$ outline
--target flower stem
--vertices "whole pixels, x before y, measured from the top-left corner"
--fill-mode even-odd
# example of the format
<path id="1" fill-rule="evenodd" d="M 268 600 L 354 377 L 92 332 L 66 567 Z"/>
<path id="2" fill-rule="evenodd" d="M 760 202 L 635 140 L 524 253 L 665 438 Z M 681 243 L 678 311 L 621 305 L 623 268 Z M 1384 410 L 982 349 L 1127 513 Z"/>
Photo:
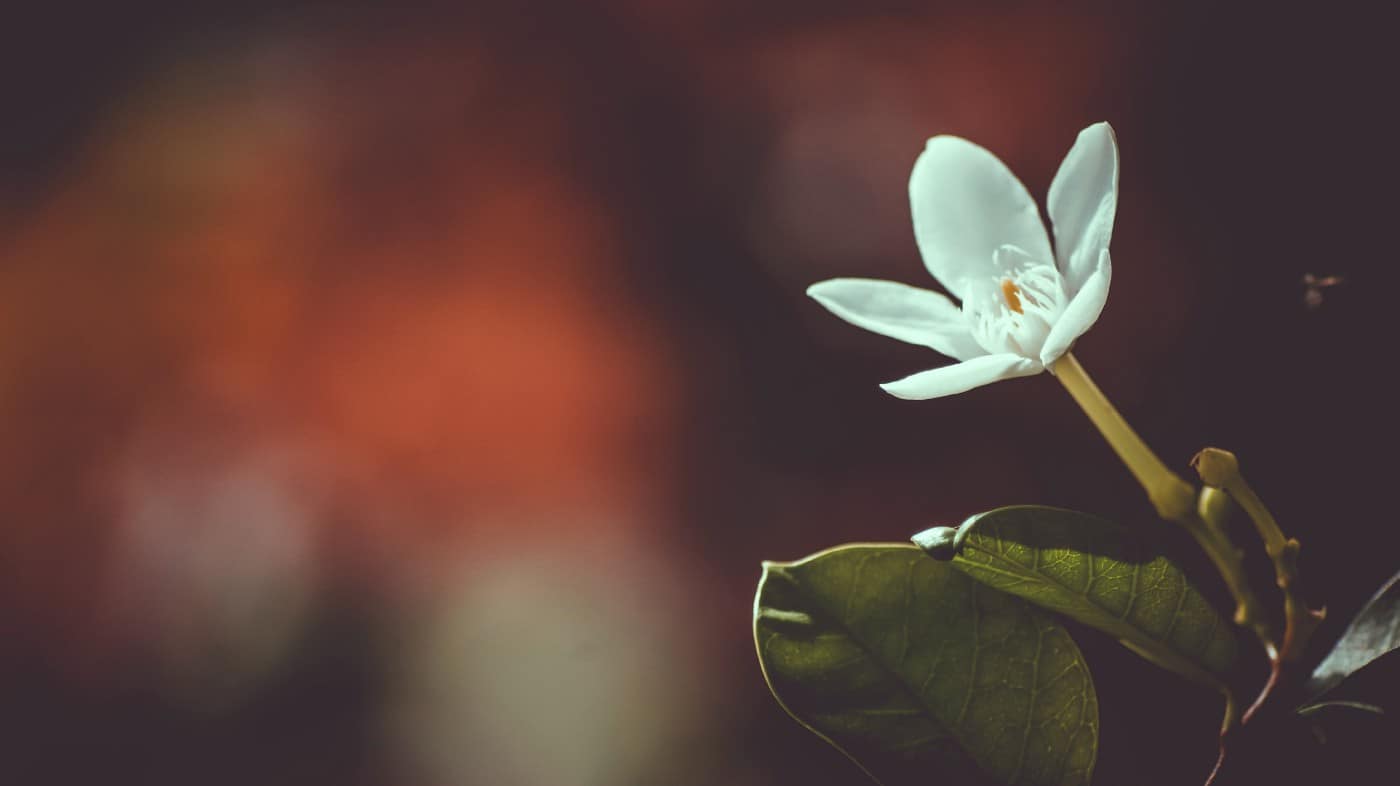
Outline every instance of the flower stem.
<path id="1" fill-rule="evenodd" d="M 1212 526 L 1199 514 L 1179 521 L 1197 541 L 1225 582 L 1236 604 L 1233 620 L 1238 626 L 1252 629 L 1268 657 L 1272 660 L 1276 655 L 1277 647 L 1268 623 L 1244 571 L 1241 551 L 1233 545 L 1223 531 Z"/>
<path id="2" fill-rule="evenodd" d="M 1053 364 L 1052 370 L 1144 489 L 1161 519 L 1177 521 L 1192 514 L 1196 496 L 1191 487 L 1167 467 L 1136 433 L 1107 399 L 1071 353 L 1066 353 Z"/>
<path id="3" fill-rule="evenodd" d="M 1235 623 L 1253 630 L 1271 659 L 1276 655 L 1276 646 L 1243 568 L 1241 554 L 1229 540 L 1220 521 L 1207 520 L 1215 518 L 1218 506 L 1202 505 L 1198 513 L 1195 494 L 1191 486 L 1165 466 L 1112 405 L 1072 354 L 1066 353 L 1054 364 L 1053 371 L 1145 490 L 1151 502 L 1161 518 L 1179 523 L 1190 533 L 1210 559 L 1229 589 L 1236 603 Z"/>
<path id="4" fill-rule="evenodd" d="M 1238 461 L 1232 453 L 1216 448 L 1205 448 L 1193 458 L 1192 463 L 1205 484 L 1226 491 L 1253 521 L 1264 544 L 1266 552 L 1274 564 L 1276 582 L 1284 596 L 1285 630 L 1274 664 L 1294 662 L 1300 658 L 1312 633 L 1323 619 L 1324 610 L 1311 610 L 1302 600 L 1296 588 L 1298 541 L 1285 536 L 1272 514 L 1240 473 Z M 1251 714 L 1267 695 L 1267 689 L 1251 710 Z"/>
<path id="5" fill-rule="evenodd" d="M 1252 628 L 1272 661 L 1277 663 L 1277 651 L 1243 569 L 1240 552 L 1234 548 L 1217 516 L 1221 509 L 1202 500 L 1199 507 L 1194 487 L 1170 470 L 1117 411 L 1072 354 L 1066 353 L 1050 368 L 1143 488 L 1160 518 L 1181 524 L 1197 541 L 1219 572 L 1236 601 L 1235 623 Z M 1207 782 L 1213 782 L 1224 759 L 1226 736 L 1241 722 L 1238 705 L 1230 688 L 1223 683 L 1216 682 L 1226 701 L 1222 723 L 1220 756 Z"/>

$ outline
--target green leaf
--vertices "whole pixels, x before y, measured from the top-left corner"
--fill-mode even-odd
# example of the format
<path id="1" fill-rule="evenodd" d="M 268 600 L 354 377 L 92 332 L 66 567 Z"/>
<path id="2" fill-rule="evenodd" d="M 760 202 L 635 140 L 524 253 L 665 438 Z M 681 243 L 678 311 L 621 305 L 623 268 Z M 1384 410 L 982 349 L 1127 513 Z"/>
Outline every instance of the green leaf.
<path id="1" fill-rule="evenodd" d="M 892 543 L 841 546 L 792 563 L 765 563 L 755 602 L 754 636 L 765 678 L 781 705 L 799 722 L 847 754 L 873 778 L 889 786 L 996 782 L 1037 786 L 1088 784 L 1097 752 L 1098 710 L 1092 679 L 1076 645 L 1058 622 L 1018 598 L 988 589 L 912 547 Z"/>
<path id="2" fill-rule="evenodd" d="M 1353 619 L 1329 653 L 1315 669 L 1304 690 L 1307 696 L 1316 697 L 1330 690 L 1358 670 L 1386 654 L 1400 647 L 1400 572 L 1382 586 Z"/>
<path id="3" fill-rule="evenodd" d="M 969 518 L 950 541 L 945 528 L 935 528 L 915 536 L 915 543 L 982 583 L 1013 594 L 1102 631 L 1157 665 L 1213 687 L 1222 687 L 1217 675 L 1230 668 L 1238 643 L 1233 630 L 1171 561 L 1107 520 L 1086 514 L 1048 507 L 1022 506 L 998 509 Z"/>

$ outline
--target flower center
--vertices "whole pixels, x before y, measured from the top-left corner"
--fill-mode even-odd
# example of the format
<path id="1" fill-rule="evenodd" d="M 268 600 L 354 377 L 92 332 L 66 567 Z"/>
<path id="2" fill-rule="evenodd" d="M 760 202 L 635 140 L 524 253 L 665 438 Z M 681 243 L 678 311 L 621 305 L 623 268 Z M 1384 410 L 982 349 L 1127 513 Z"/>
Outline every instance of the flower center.
<path id="1" fill-rule="evenodd" d="M 1012 311 L 1018 314 L 1024 313 L 1019 296 L 1020 288 L 1010 279 L 1003 279 L 1001 283 L 1001 289 L 1002 295 L 1007 304 Z"/>
<path id="2" fill-rule="evenodd" d="M 1067 301 L 1063 279 L 1053 264 L 1036 260 L 1015 246 L 1003 246 L 995 252 L 992 276 L 970 280 L 964 294 L 963 310 L 975 339 L 987 351 L 993 353 L 1009 352 L 1038 360 L 1040 351 L 1052 327 L 1063 312 Z"/>

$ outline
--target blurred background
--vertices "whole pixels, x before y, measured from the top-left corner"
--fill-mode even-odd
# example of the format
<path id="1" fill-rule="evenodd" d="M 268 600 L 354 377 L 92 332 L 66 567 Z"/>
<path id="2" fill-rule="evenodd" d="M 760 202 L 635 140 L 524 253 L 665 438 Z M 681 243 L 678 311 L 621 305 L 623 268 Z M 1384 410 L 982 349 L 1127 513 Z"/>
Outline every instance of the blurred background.
<path id="1" fill-rule="evenodd" d="M 0 50 L 0 775 L 5 784 L 736 784 L 864 784 L 862 773 L 786 717 L 766 691 L 753 653 L 749 616 L 761 559 L 791 559 L 843 541 L 891 540 L 1001 504 L 1045 502 L 1137 523 L 1204 568 L 1179 536 L 1157 523 L 1131 479 L 1052 378 L 1033 376 L 932 403 L 896 401 L 875 385 L 942 362 L 941 357 L 842 324 L 802 295 L 808 283 L 843 274 L 930 285 L 913 244 L 905 187 L 926 136 L 957 133 L 996 151 L 1040 199 L 1080 127 L 1108 119 L 1119 133 L 1123 176 L 1110 304 L 1076 353 L 1131 422 L 1178 470 L 1206 443 L 1231 448 L 1302 551 L 1309 593 L 1332 609 L 1314 658 L 1395 566 L 1393 507 L 1397 124 L 1386 27 L 1345 12 L 1223 11 L 1214 4 L 688 0 L 494 1 L 424 6 L 271 2 L 134 3 L 7 12 Z M 1082 630 L 1104 716 L 1098 782 L 1200 783 L 1214 759 L 1218 701 Z M 1344 276 L 1308 308 L 1304 274 Z"/>

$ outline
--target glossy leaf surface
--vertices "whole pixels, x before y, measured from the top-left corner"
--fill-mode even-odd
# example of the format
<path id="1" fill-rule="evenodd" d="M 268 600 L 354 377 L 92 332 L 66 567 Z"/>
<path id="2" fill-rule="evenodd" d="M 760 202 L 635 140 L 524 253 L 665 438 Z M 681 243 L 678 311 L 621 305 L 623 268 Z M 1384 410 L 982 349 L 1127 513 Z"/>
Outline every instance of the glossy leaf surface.
<path id="1" fill-rule="evenodd" d="M 1381 587 L 1350 623 L 1330 652 L 1315 669 L 1306 687 L 1306 694 L 1313 697 L 1319 696 L 1334 687 L 1355 672 L 1390 652 L 1400 648 L 1400 573 Z"/>
<path id="2" fill-rule="evenodd" d="M 1065 615 L 1104 632 L 1158 665 L 1206 684 L 1219 685 L 1218 675 L 1230 668 L 1238 643 L 1233 629 L 1170 560 L 1110 522 L 1091 515 L 1049 507 L 1021 506 L 998 509 L 972 517 L 950 536 L 949 528 L 935 528 L 914 537 L 915 542 L 980 582 Z"/>
<path id="3" fill-rule="evenodd" d="M 1097 752 L 1098 710 L 1092 679 L 1077 647 L 1059 622 L 1020 599 L 983 586 L 910 546 L 871 544 L 838 547 L 793 563 L 765 563 L 755 603 L 754 637 L 766 679 L 778 700 L 798 721 L 843 751 L 876 780 L 889 786 L 980 783 L 1088 784 Z"/>

